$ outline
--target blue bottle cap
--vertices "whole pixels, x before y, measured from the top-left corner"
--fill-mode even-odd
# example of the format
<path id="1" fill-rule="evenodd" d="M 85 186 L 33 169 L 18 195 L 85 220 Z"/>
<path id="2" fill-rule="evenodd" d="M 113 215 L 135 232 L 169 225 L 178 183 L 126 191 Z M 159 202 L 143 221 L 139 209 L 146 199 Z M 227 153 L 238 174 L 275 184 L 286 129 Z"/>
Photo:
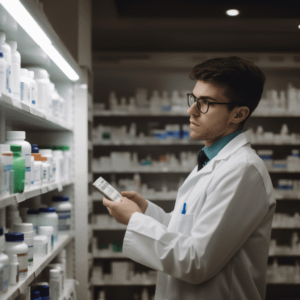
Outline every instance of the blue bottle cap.
<path id="1" fill-rule="evenodd" d="M 27 214 L 30 215 L 38 215 L 39 214 L 39 210 L 33 209 L 31 209 L 27 211 Z"/>
<path id="2" fill-rule="evenodd" d="M 24 235 L 25 234 L 21 233 L 10 232 L 5 234 L 5 238 L 6 242 L 20 242 L 24 241 Z"/>
<path id="3" fill-rule="evenodd" d="M 31 291 L 31 300 L 40 300 L 40 291 L 36 290 L 32 290 L 34 291 Z"/>
<path id="4" fill-rule="evenodd" d="M 3 58 L 4 56 L 4 55 L 1 51 L 0 53 L 0 58 Z"/>
<path id="5" fill-rule="evenodd" d="M 56 207 L 43 207 L 39 209 L 39 212 L 42 213 L 52 213 L 56 211 L 55 208 Z"/>
<path id="6" fill-rule="evenodd" d="M 67 196 L 53 196 L 52 199 L 53 202 L 55 202 L 68 201 L 69 199 L 69 197 Z"/>
<path id="7" fill-rule="evenodd" d="M 0 236 L 4 235 L 3 234 L 3 227 L 0 226 Z"/>
<path id="8" fill-rule="evenodd" d="M 32 144 L 31 146 L 32 150 L 32 153 L 39 153 L 39 147 L 38 149 L 37 144 Z"/>
<path id="9" fill-rule="evenodd" d="M 37 286 L 37 290 L 40 292 L 40 296 L 43 298 L 44 297 L 49 297 L 49 287 L 48 285 L 45 285 L 41 286 Z"/>

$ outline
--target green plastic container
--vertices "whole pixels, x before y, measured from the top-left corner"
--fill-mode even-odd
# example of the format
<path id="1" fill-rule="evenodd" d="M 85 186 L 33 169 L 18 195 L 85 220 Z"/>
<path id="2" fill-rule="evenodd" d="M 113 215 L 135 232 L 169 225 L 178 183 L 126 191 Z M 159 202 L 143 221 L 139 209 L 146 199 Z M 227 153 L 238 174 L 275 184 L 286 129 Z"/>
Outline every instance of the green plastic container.
<path id="1" fill-rule="evenodd" d="M 11 144 L 13 145 L 10 145 L 10 148 L 13 153 L 13 164 L 14 176 L 13 174 L 14 182 L 14 193 L 23 193 L 25 184 L 25 158 L 23 158 L 21 153 L 22 149 L 22 146 L 15 145 Z"/>

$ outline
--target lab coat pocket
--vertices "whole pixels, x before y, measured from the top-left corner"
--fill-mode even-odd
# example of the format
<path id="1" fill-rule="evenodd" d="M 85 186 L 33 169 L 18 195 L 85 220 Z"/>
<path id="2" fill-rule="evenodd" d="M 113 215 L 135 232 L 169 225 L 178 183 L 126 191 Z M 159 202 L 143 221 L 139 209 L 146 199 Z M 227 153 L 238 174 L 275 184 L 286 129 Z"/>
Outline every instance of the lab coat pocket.
<path id="1" fill-rule="evenodd" d="M 178 218 L 177 227 L 175 231 L 178 232 L 182 233 L 184 235 L 191 235 L 192 228 L 194 223 L 194 215 L 193 213 L 191 214 L 180 214 Z"/>

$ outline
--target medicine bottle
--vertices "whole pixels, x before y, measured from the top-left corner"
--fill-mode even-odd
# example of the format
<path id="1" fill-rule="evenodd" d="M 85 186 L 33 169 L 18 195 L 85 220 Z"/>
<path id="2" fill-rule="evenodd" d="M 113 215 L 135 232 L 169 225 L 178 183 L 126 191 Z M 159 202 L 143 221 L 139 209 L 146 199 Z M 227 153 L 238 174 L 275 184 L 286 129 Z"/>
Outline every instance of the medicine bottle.
<path id="1" fill-rule="evenodd" d="M 56 242 L 58 238 L 58 216 L 56 212 L 54 207 L 41 207 L 39 210 L 39 226 L 52 226 L 54 230 L 53 235 L 54 233 L 54 242 Z"/>
<path id="2" fill-rule="evenodd" d="M 6 233 L 5 236 L 6 243 L 5 244 L 5 252 L 9 257 L 9 258 L 11 262 L 13 258 L 13 254 L 17 254 L 18 258 L 19 266 L 19 280 L 21 281 L 26 279 L 28 272 L 28 247 L 24 242 L 24 234 L 22 233 L 14 233 L 10 232 L 12 233 Z"/>
<path id="3" fill-rule="evenodd" d="M 54 245 L 54 236 L 53 231 L 54 233 L 54 228 L 51 226 L 39 226 L 38 229 L 39 235 L 43 235 L 47 236 L 48 240 L 48 253 L 51 253 L 53 251 Z"/>
<path id="4" fill-rule="evenodd" d="M 21 56 L 19 52 L 17 50 L 17 42 L 15 41 L 8 41 L 7 43 L 11 48 L 11 85 L 12 95 L 14 99 L 20 100 L 20 78 L 21 60 Z"/>
<path id="5" fill-rule="evenodd" d="M 53 150 L 52 152 L 53 154 L 53 160 L 55 161 L 56 167 L 56 182 L 62 182 L 62 181 L 64 177 L 64 158 L 61 150 L 57 149 L 60 147 L 58 146 L 52 146 Z"/>
<path id="6" fill-rule="evenodd" d="M 21 154 L 22 148 L 21 146 L 15 145 L 11 144 L 13 145 L 10 145 L 10 148 L 13 153 L 13 160 L 14 180 L 14 193 L 23 193 L 25 186 L 25 179 L 26 171 L 25 164 L 25 160 Z"/>
<path id="7" fill-rule="evenodd" d="M 37 86 L 36 82 L 34 78 L 34 72 L 29 70 L 28 69 L 28 74 L 29 88 L 30 100 L 30 104 L 35 107 L 36 107 L 37 103 Z"/>
<path id="8" fill-rule="evenodd" d="M 63 234 L 67 233 L 71 230 L 72 218 L 71 219 L 72 213 L 72 205 L 69 201 L 69 197 L 67 196 L 53 196 L 52 199 L 52 204 L 58 216 L 58 232 L 59 234 Z"/>
<path id="9" fill-rule="evenodd" d="M 34 255 L 37 257 L 43 257 L 47 255 L 48 253 L 48 237 L 44 235 L 38 235 L 33 238 L 34 250 Z"/>
<path id="10" fill-rule="evenodd" d="M 0 47 L 0 92 L 1 94 L 6 93 L 6 62 L 4 58 L 4 55 Z"/>
<path id="11" fill-rule="evenodd" d="M 53 268 L 59 270 L 60 274 L 60 295 L 62 295 L 63 294 L 65 278 L 65 274 L 60 263 L 55 263 L 51 264 L 48 264 L 49 268 Z"/>
<path id="12" fill-rule="evenodd" d="M 34 157 L 34 185 L 36 186 L 40 186 L 42 184 L 43 172 L 43 164 L 41 160 L 41 154 L 35 154 Z"/>
<path id="13" fill-rule="evenodd" d="M 39 152 L 42 156 L 47 158 L 47 162 L 49 163 L 50 167 L 50 171 L 49 175 L 50 181 L 53 181 L 53 159 L 52 150 L 50 149 L 40 149 Z"/>
<path id="14" fill-rule="evenodd" d="M 31 291 L 31 300 L 42 300 L 42 298 L 40 296 L 40 291 L 36 290 L 32 290 L 34 291 Z"/>
<path id="15" fill-rule="evenodd" d="M 13 226 L 13 232 L 19 232 L 24 234 L 24 241 L 25 243 L 28 247 L 28 265 L 29 271 L 33 266 L 34 257 L 33 254 L 33 239 L 34 235 L 33 228 L 33 224 L 31 223 L 14 223 Z"/>
<path id="16" fill-rule="evenodd" d="M 50 269 L 49 274 L 50 272 L 50 277 L 49 284 L 50 290 L 51 300 L 59 300 L 61 287 L 60 271 L 57 269 Z"/>
<path id="17" fill-rule="evenodd" d="M 57 256 L 55 260 L 55 262 L 60 264 L 63 272 L 64 272 L 65 276 L 66 274 L 67 265 L 66 258 L 66 250 L 64 249 L 62 249 L 60 253 Z"/>
<path id="18" fill-rule="evenodd" d="M 20 71 L 20 101 L 29 105 L 30 103 L 29 79 L 28 74 L 28 70 L 23 68 Z"/>
<path id="19" fill-rule="evenodd" d="M 2 294 L 5 294 L 7 292 L 9 284 L 9 257 L 5 254 L 3 253 L 4 249 L 4 244 L 5 244 L 3 232 L 3 227 L 0 227 L 0 263 L 4 264 L 3 265 L 3 271 L 2 286 L 0 289 L 2 292 Z M 1 296 L 1 292 L 0 294 Z"/>
<path id="20" fill-rule="evenodd" d="M 39 220 L 38 219 L 39 214 L 39 210 L 35 209 L 29 209 L 27 212 L 25 220 L 27 223 L 31 223 L 33 226 L 33 230 L 34 234 L 38 234 L 38 224 Z"/>
<path id="21" fill-rule="evenodd" d="M 6 36 L 4 32 L 2 31 L 0 31 L 0 44 L 1 50 L 4 55 L 4 58 L 6 62 L 6 94 L 11 94 L 11 47 L 5 42 L 6 40 Z"/>
<path id="22" fill-rule="evenodd" d="M 12 144 L 22 146 L 22 155 L 25 159 L 26 174 L 25 175 L 25 190 L 28 190 L 31 186 L 31 145 L 26 140 L 25 142 L 26 136 L 26 135 L 25 131 L 7 131 L 7 140 L 4 144 Z"/>
<path id="23" fill-rule="evenodd" d="M 11 150 L 10 152 L 10 145 L 6 144 L 1 144 L 0 147 L 0 160 L 3 165 L 4 174 L 2 178 L 3 178 L 3 196 L 10 195 L 8 194 L 13 194 L 13 187 L 14 189 L 13 182 L 13 154 Z"/>
<path id="24" fill-rule="evenodd" d="M 10 261 L 10 285 L 14 285 L 18 284 L 19 280 L 19 273 L 20 267 L 19 269 L 20 264 L 19 263 L 17 254 L 13 254 L 12 259 L 12 261 Z"/>
<path id="25" fill-rule="evenodd" d="M 42 183 L 48 183 L 50 180 L 50 165 L 47 161 L 47 157 L 44 157 L 42 155 L 40 159 L 42 163 Z"/>
<path id="26" fill-rule="evenodd" d="M 50 298 L 50 288 L 48 284 L 49 283 L 43 282 L 36 284 L 36 290 L 38 290 L 40 292 L 41 300 L 49 300 Z M 52 297 L 51 298 L 52 300 Z"/>

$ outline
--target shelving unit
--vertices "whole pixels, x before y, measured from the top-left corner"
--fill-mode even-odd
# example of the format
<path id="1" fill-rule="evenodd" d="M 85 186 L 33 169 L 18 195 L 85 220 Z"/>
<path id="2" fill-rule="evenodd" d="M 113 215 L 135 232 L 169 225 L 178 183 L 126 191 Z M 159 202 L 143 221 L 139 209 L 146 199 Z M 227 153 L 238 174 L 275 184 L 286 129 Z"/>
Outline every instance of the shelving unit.
<path id="1" fill-rule="evenodd" d="M 5 143 L 7 130 L 26 131 L 26 139 L 30 144 L 47 145 L 69 145 L 72 153 L 72 175 L 68 181 L 33 186 L 21 194 L 15 194 L 0 198 L 0 225 L 5 227 L 7 205 L 17 204 L 21 207 L 31 206 L 35 197 L 42 196 L 42 203 L 49 205 L 52 196 L 58 193 L 68 195 L 73 207 L 73 231 L 66 235 L 61 235 L 55 244 L 53 252 L 42 258 L 34 258 L 34 264 L 33 269 L 29 271 L 26 279 L 15 286 L 10 286 L 8 292 L 0 297 L 1 300 L 14 300 L 36 279 L 58 254 L 62 249 L 66 249 L 67 255 L 67 270 L 66 274 L 67 280 L 64 293 L 60 300 L 69 300 L 75 292 L 75 281 L 71 278 L 78 280 L 81 286 L 76 285 L 77 296 L 83 295 L 82 299 L 87 297 L 87 289 L 88 275 L 84 268 L 78 269 L 77 265 L 79 249 L 81 251 L 80 259 L 84 261 L 87 256 L 87 249 L 82 248 L 82 238 L 88 234 L 77 235 L 78 228 L 82 231 L 87 231 L 87 223 L 82 215 L 86 210 L 86 219 L 88 210 L 87 199 L 87 183 L 88 179 L 87 164 L 82 158 L 87 148 L 82 149 L 82 145 L 87 143 L 87 134 L 84 130 L 87 125 L 87 115 L 83 115 L 85 105 L 87 110 L 87 104 L 82 97 L 88 93 L 84 85 L 84 71 L 69 52 L 54 30 L 45 14 L 38 5 L 36 1 L 28 0 L 20 0 L 23 5 L 49 38 L 52 44 L 60 54 L 80 77 L 79 81 L 73 82 L 63 72 L 47 55 L 0 4 L 0 29 L 6 33 L 7 40 L 17 41 L 19 51 L 21 55 L 22 68 L 33 66 L 46 69 L 50 75 L 50 80 L 54 83 L 57 90 L 67 103 L 68 117 L 64 120 L 55 118 L 49 112 L 43 112 L 24 103 L 20 103 L 12 97 L 4 94 L 0 95 L 0 143 Z M 75 117 L 80 114 L 80 118 Z"/>
<path id="2" fill-rule="evenodd" d="M 263 70 L 267 78 L 264 91 L 271 89 L 281 90 L 286 89 L 288 81 L 299 89 L 299 54 L 295 53 L 169 53 L 146 53 L 141 60 L 136 53 L 123 55 L 119 53 L 94 53 L 94 68 L 95 92 L 94 129 L 99 125 L 116 127 L 127 126 L 127 130 L 132 122 L 138 123 L 136 131 L 145 133 L 143 139 L 127 139 L 123 136 L 119 139 L 101 140 L 93 139 L 94 157 L 109 156 L 111 151 L 117 151 L 136 152 L 144 157 L 146 152 L 156 157 L 163 152 L 193 151 L 198 152 L 204 145 L 203 141 L 183 140 L 175 140 L 167 141 L 155 139 L 148 134 L 146 124 L 152 122 L 159 124 L 158 128 L 164 128 L 164 124 L 189 124 L 189 116 L 186 111 L 178 112 L 163 112 L 155 113 L 150 110 L 122 111 L 110 111 L 108 101 L 110 91 L 115 91 L 120 103 L 120 97 L 126 97 L 128 105 L 128 99 L 134 95 L 137 88 L 147 88 L 149 99 L 153 90 L 170 92 L 174 90 L 193 90 L 194 84 L 188 77 L 189 73 L 194 65 L 211 58 L 237 55 L 252 61 Z M 154 169 L 149 166 L 141 166 L 124 170 L 111 168 L 101 169 L 93 167 L 94 180 L 101 175 L 109 181 L 128 178 L 132 179 L 133 173 L 139 173 L 143 183 L 149 183 L 157 192 L 143 196 L 159 205 L 167 212 L 172 211 L 176 197 L 177 186 L 169 184 L 172 191 L 165 193 L 159 191 L 163 180 L 168 185 L 172 180 L 177 182 L 180 176 L 186 176 L 192 169 L 186 170 L 181 167 L 176 169 L 166 168 Z M 245 131 L 251 127 L 255 130 L 260 123 L 264 126 L 265 131 L 272 131 L 278 134 L 283 123 L 287 123 L 292 133 L 300 134 L 299 124 L 300 116 L 297 112 L 271 113 L 257 110 L 246 123 Z M 275 194 L 278 201 L 277 212 L 294 213 L 294 211 L 300 212 L 300 195 L 286 195 L 276 187 L 278 178 L 299 179 L 299 171 L 295 172 L 285 170 L 271 169 L 270 173 L 275 189 Z M 268 281 L 267 290 L 267 300 L 274 299 L 274 295 L 285 295 L 286 289 L 291 288 L 289 295 L 298 296 L 300 282 L 289 280 L 276 281 L 272 279 Z M 126 226 L 121 225 L 108 227 L 93 225 L 94 236 L 102 242 L 109 241 L 114 237 L 120 240 L 124 237 Z M 291 149 L 300 149 L 300 140 L 293 143 L 268 141 L 251 143 L 254 149 L 273 149 L 275 156 L 281 152 L 290 153 Z M 94 249 L 94 266 L 102 265 L 107 270 L 108 262 L 117 259 L 127 259 L 120 253 L 102 254 Z M 288 243 L 287 237 L 294 231 L 299 232 L 300 226 L 293 228 L 274 227 L 271 238 L 277 240 L 281 243 Z M 271 252 L 269 259 L 269 265 L 277 257 L 281 259 L 280 263 L 295 264 L 296 259 L 300 259 L 300 253 L 290 252 L 286 255 L 275 252 Z M 104 288 L 108 293 L 108 299 L 114 299 L 115 295 L 112 286 L 122 283 L 104 283 L 93 279 L 95 300 L 99 291 Z M 92 197 L 94 204 L 94 214 L 108 214 L 107 210 L 102 204 L 102 197 L 98 192 L 93 192 Z M 132 299 L 133 291 L 123 287 L 122 294 L 124 299 Z M 156 288 L 150 287 L 149 292 L 153 296 Z M 97 108 L 100 104 L 104 107 L 103 111 Z M 134 263 L 136 267 L 141 268 L 139 264 Z M 137 286 L 135 291 L 141 290 Z"/>

